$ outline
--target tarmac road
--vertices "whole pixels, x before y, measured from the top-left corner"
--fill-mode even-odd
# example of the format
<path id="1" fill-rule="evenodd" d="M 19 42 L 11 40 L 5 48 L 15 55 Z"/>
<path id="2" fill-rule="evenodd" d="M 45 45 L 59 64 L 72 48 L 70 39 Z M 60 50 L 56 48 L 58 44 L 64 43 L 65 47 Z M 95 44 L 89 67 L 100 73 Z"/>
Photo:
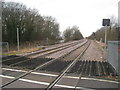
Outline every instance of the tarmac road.
<path id="1" fill-rule="evenodd" d="M 73 88 L 77 85 L 77 87 L 92 88 L 118 88 L 118 82 L 105 80 L 97 79 L 85 78 L 81 77 L 83 78 L 79 81 L 78 85 L 77 83 L 78 81 L 79 79 L 80 78 L 72 75 L 73 76 L 67 75 L 65 77 L 60 80 L 54 88 Z M 38 72 L 34 73 L 33 73 L 24 77 L 25 78 L 20 79 L 17 81 L 7 86 L 6 88 L 43 88 L 48 87 L 46 86 L 56 78 L 57 74 L 48 74 L 48 72 L 44 73 L 39 73 L 41 72 L 37 73 Z M 0 75 L 0 77 L 2 80 L 2 84 L 3 84 L 15 78 L 16 76 L 14 75 L 17 75 L 18 77 L 18 75 L 23 73 L 23 71 L 19 72 L 21 71 L 18 72 L 16 69 L 16 71 L 4 70 L 4 72 L 7 71 L 5 72 L 9 72 L 9 74 Z"/>

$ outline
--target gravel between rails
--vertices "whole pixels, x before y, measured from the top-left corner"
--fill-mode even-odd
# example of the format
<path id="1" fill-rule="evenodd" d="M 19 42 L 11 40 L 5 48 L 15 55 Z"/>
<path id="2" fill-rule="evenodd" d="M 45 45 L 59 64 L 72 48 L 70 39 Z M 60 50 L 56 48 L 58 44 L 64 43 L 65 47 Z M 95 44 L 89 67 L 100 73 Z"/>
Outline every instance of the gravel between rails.
<path id="1" fill-rule="evenodd" d="M 29 57 L 31 58 L 40 57 L 38 56 L 44 55 L 45 55 L 45 56 L 50 54 L 51 53 L 55 53 L 65 49 L 73 46 L 81 42 L 76 41 L 76 42 L 66 45 L 63 46 L 49 51 L 43 52 L 39 54 L 37 54 L 33 56 Z"/>
<path id="2" fill-rule="evenodd" d="M 81 58 L 81 60 L 85 60 L 96 61 L 105 61 L 104 54 L 103 53 L 99 48 L 95 42 L 96 41 L 91 40 L 91 44 L 90 45 L 84 54 Z"/>
<path id="3" fill-rule="evenodd" d="M 75 43 L 80 42 L 85 40 L 83 38 L 82 40 L 72 41 L 64 43 L 52 45 L 47 47 L 44 49 L 38 50 L 31 52 L 20 54 L 12 55 L 6 56 L 2 56 L 2 61 L 6 60 L 7 59 L 13 59 L 17 57 L 23 56 L 27 56 L 25 57 L 30 58 L 29 56 L 30 54 L 30 56 L 40 52 L 45 51 L 56 48 L 64 46 Z"/>
<path id="4" fill-rule="evenodd" d="M 72 47 L 68 48 L 65 49 L 57 52 L 49 55 L 44 58 L 56 58 L 60 57 L 66 53 L 80 46 L 83 41 L 82 39 L 79 43 L 79 44 L 76 45 Z"/>
<path id="5" fill-rule="evenodd" d="M 62 59 L 60 60 L 67 61 L 71 61 L 75 59 L 78 55 L 80 55 L 84 48 L 88 46 L 89 42 L 87 42 L 87 43 L 73 52 Z"/>
<path id="6" fill-rule="evenodd" d="M 29 54 L 34 53 L 38 53 L 42 51 L 45 51 L 50 50 L 56 48 L 57 48 L 71 44 L 76 43 L 80 41 L 84 41 L 84 39 L 76 41 L 70 41 L 65 43 L 57 44 L 49 46 L 48 46 L 44 49 L 43 49 L 36 51 L 28 53 Z M 27 53 L 26 52 L 26 54 L 27 54 Z M 23 55 L 24 55 L 24 54 L 23 53 Z"/>

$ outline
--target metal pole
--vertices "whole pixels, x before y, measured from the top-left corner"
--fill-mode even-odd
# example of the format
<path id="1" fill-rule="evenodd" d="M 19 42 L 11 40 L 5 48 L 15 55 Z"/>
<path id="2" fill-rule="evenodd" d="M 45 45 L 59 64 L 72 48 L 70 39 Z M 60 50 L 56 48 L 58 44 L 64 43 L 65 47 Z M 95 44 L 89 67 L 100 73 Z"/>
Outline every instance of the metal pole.
<path id="1" fill-rule="evenodd" d="M 105 34 L 105 52 L 107 48 L 107 26 L 104 27 L 106 27 Z"/>
<path id="2" fill-rule="evenodd" d="M 19 29 L 17 27 L 17 40 L 18 52 L 19 50 Z"/>
<path id="3" fill-rule="evenodd" d="M 9 54 L 9 45 L 7 41 L 7 50 Z"/>
<path id="4" fill-rule="evenodd" d="M 107 52 L 107 25 L 104 27 L 106 27 L 105 34 L 105 48 L 104 46 L 105 54 L 105 58 L 107 61 L 107 54 L 106 56 Z"/>

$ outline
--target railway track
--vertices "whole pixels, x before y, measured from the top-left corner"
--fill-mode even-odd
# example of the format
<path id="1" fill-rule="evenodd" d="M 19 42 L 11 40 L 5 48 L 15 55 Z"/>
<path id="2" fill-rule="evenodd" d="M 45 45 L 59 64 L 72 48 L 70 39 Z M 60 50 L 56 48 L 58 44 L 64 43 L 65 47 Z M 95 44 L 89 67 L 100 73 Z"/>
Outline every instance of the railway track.
<path id="1" fill-rule="evenodd" d="M 75 86 L 73 87 L 76 89 L 77 89 L 79 85 L 79 81 L 80 82 L 82 77 L 88 77 L 92 78 L 93 77 L 98 77 L 96 76 L 100 77 L 104 77 L 111 76 L 111 75 L 116 77 L 117 75 L 117 74 L 113 67 L 107 62 L 103 61 L 104 62 L 99 61 L 83 60 L 81 60 L 81 58 L 84 54 L 85 50 L 86 51 L 90 44 L 86 47 L 83 48 L 85 48 L 81 54 L 74 60 L 68 64 L 66 68 L 47 86 L 46 90 L 49 90 L 53 88 L 57 88 L 55 87 L 60 84 L 65 82 L 64 79 L 64 78 L 66 75 L 75 74 L 79 75 L 79 77 L 78 81 L 77 81 Z M 56 71 L 52 70 L 53 69 L 51 66 L 51 71 L 55 72 Z M 59 72 L 60 72 L 59 68 L 58 71 Z M 46 68 L 48 68 L 47 66 Z M 68 84 L 67 82 L 66 84 Z M 50 70 L 50 67 L 49 68 Z"/>
<path id="2" fill-rule="evenodd" d="M 81 81 L 81 77 L 98 77 L 96 76 L 101 77 L 113 75 L 111 76 L 117 76 L 117 74 L 113 67 L 107 62 L 103 61 L 105 62 L 97 61 L 85 60 L 81 60 L 81 58 L 84 54 L 84 53 L 87 49 L 88 47 L 89 49 L 90 42 L 88 41 L 84 41 L 86 42 L 81 43 L 81 45 L 79 45 L 75 48 L 71 49 L 71 50 L 60 57 L 59 57 L 55 59 L 49 58 L 51 59 L 46 60 L 46 58 L 41 58 L 41 60 L 36 60 L 33 64 L 32 59 L 30 62 L 26 62 L 26 64 L 24 64 L 24 66 L 28 67 L 30 70 L 31 68 L 31 70 L 24 73 L 12 80 L 11 81 L 4 84 L 3 84 L 1 88 L 3 88 L 13 83 L 14 82 L 15 82 L 20 79 L 21 79 L 35 71 L 44 71 L 59 72 L 58 76 L 57 74 L 55 78 L 56 79 L 51 80 L 49 84 L 49 85 L 44 89 L 49 90 L 53 88 L 57 88 L 55 87 L 60 85 L 59 83 L 63 82 L 64 78 L 67 75 L 75 75 L 79 76 L 78 81 L 77 79 L 75 86 L 74 84 L 74 88 L 77 89 L 79 86 L 79 82 Z M 83 51 L 72 61 L 63 61 L 62 59 L 66 57 L 72 53 L 74 53 L 78 48 L 82 48 L 83 46 Z M 18 64 L 22 67 L 23 67 L 23 63 L 21 64 L 22 65 Z M 31 63 L 33 67 L 30 67 Z M 36 62 L 37 61 L 39 62 Z M 36 64 L 38 65 L 35 65 Z"/>
<path id="3" fill-rule="evenodd" d="M 44 67 L 58 60 L 59 59 L 64 57 L 68 55 L 72 52 L 79 48 L 88 42 L 87 40 L 81 43 L 82 44 L 75 46 L 77 47 L 71 48 L 71 50 L 65 53 L 61 56 L 57 58 L 51 60 L 43 63 L 38 66 L 37 66 L 33 69 L 17 77 L 13 80 L 11 80 L 11 81 L 4 84 L 4 86 L 3 84 L 1 88 L 3 88 L 8 85 L 20 79 L 21 78 L 25 77 L 26 76 L 32 72 Z M 72 63 L 73 63 L 73 62 L 72 61 Z M 70 64 L 71 64 L 71 63 L 70 62 Z"/>
<path id="4" fill-rule="evenodd" d="M 58 82 L 62 79 L 60 78 L 64 78 L 62 77 L 71 69 L 82 56 L 89 46 L 90 45 L 90 41 L 88 45 L 88 46 L 84 48 L 85 49 L 81 52 L 83 53 L 79 53 L 81 54 L 74 59 L 76 60 L 74 60 L 63 70 L 61 74 L 58 75 L 58 77 L 56 77 L 55 81 L 54 79 L 53 82 L 50 83 L 45 90 L 49 90 L 53 88 L 57 82 Z M 80 75 L 81 76 L 82 75 L 82 71 Z M 84 65 L 85 65 L 85 64 L 84 63 Z"/>
<path id="5" fill-rule="evenodd" d="M 72 47 L 78 44 L 78 43 L 82 43 L 84 41 L 82 40 L 71 44 L 67 44 L 66 46 L 66 44 L 63 46 L 56 47 L 51 49 L 51 48 L 47 50 L 43 50 L 38 53 L 38 52 L 31 55 L 27 55 L 30 57 L 22 56 L 23 57 L 18 57 L 16 56 L 15 58 L 11 58 L 6 60 L 3 60 L 2 64 L 4 65 L 11 66 L 9 67 L 15 66 L 21 63 L 25 63 L 23 62 L 27 63 L 25 62 L 28 61 L 30 62 L 35 59 L 37 60 L 40 59 L 44 59 L 40 57 L 44 57 L 53 53 L 55 53 L 62 50 Z M 52 58 L 48 59 L 46 60 L 52 60 L 50 59 Z"/>
<path id="6" fill-rule="evenodd" d="M 16 59 L 21 58 L 27 56 L 25 57 L 33 56 L 37 54 L 43 53 L 46 52 L 57 49 L 63 47 L 71 45 L 74 45 L 82 42 L 83 41 L 85 40 L 79 40 L 81 41 L 76 41 L 68 43 L 61 44 L 57 46 L 51 47 L 38 51 L 27 54 L 23 54 L 21 57 L 18 55 L 12 55 L 4 57 L 2 57 L 3 62 L 6 61 L 13 59 Z"/>

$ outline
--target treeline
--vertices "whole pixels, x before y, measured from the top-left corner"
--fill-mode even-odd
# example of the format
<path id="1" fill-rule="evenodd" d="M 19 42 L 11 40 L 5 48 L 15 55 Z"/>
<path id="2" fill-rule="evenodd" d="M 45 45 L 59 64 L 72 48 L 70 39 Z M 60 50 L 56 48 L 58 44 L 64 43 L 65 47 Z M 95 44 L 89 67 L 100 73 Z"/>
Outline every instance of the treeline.
<path id="1" fill-rule="evenodd" d="M 35 41 L 41 44 L 53 44 L 59 40 L 60 38 L 59 23 L 57 23 L 56 19 L 50 16 L 41 16 L 36 9 L 32 9 L 28 8 L 24 5 L 19 3 L 11 2 L 4 2 L 2 5 L 3 10 L 2 13 L 2 41 L 5 42 L 9 42 L 10 45 L 16 44 L 17 36 L 17 29 L 19 30 L 20 40 L 20 44 L 27 42 L 31 42 Z"/>
<path id="2" fill-rule="evenodd" d="M 74 26 L 72 27 L 68 27 L 63 33 L 64 38 L 65 42 L 74 40 L 78 40 L 83 39 L 83 35 L 81 33 L 78 26 Z"/>
<path id="3" fill-rule="evenodd" d="M 99 41 L 102 40 L 104 43 L 105 37 L 105 30 L 107 30 L 107 41 L 119 41 L 120 39 L 120 30 L 117 25 L 117 18 L 116 20 L 114 16 L 113 15 L 110 19 L 111 21 L 110 26 L 106 27 L 103 27 L 99 29 L 94 33 L 93 33 L 88 37 L 91 39 L 95 39 Z"/>
<path id="4" fill-rule="evenodd" d="M 27 8 L 25 5 L 19 3 L 11 2 L 5 2 L 3 3 L 2 4 L 2 41 L 4 42 L 8 42 L 10 46 L 17 46 L 17 29 L 19 32 L 20 46 L 28 44 L 28 45 L 32 44 L 41 45 L 49 45 L 57 43 L 59 43 L 61 39 L 64 37 L 65 41 L 64 39 L 65 42 L 69 41 L 82 39 L 83 37 L 80 31 L 79 32 L 79 27 L 75 26 L 71 27 L 73 28 L 68 27 L 65 31 L 64 30 L 63 37 L 60 34 L 59 28 L 59 24 L 56 20 L 56 19 L 51 16 L 42 16 L 41 13 L 40 15 L 36 9 Z"/>

